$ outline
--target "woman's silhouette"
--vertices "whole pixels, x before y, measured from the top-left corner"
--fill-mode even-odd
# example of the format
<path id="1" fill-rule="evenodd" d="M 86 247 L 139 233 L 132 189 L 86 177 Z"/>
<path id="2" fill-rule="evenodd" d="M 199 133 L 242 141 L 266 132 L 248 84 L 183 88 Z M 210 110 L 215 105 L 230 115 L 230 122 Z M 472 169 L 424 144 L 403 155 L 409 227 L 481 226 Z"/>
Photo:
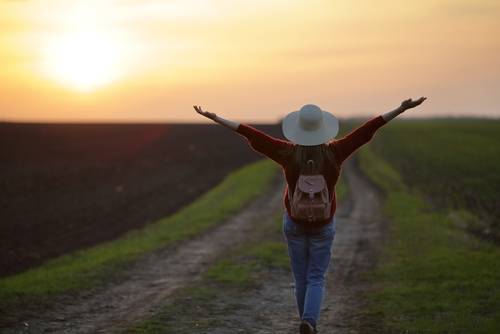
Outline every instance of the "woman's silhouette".
<path id="1" fill-rule="evenodd" d="M 317 333 L 316 326 L 318 322 L 325 286 L 325 279 L 331 256 L 332 243 L 335 235 L 335 211 L 336 207 L 335 186 L 343 162 L 362 145 L 369 142 L 379 128 L 406 110 L 420 105 L 427 97 L 422 97 L 417 100 L 408 99 L 403 101 L 399 107 L 382 115 L 372 118 L 342 138 L 334 139 L 338 131 L 338 121 L 333 115 L 312 104 L 305 105 L 298 111 L 290 113 L 283 119 L 282 130 L 288 141 L 272 137 L 248 125 L 228 120 L 204 110 L 199 106 L 194 106 L 195 110 L 200 114 L 235 131 L 246 138 L 253 149 L 278 163 L 283 169 L 287 184 L 284 193 L 283 235 L 287 243 L 289 256 L 295 284 L 295 295 L 300 321 L 300 334 Z M 306 220 L 292 214 L 293 199 L 299 175 L 314 174 L 323 176 L 328 190 L 328 212 L 319 220 Z"/>

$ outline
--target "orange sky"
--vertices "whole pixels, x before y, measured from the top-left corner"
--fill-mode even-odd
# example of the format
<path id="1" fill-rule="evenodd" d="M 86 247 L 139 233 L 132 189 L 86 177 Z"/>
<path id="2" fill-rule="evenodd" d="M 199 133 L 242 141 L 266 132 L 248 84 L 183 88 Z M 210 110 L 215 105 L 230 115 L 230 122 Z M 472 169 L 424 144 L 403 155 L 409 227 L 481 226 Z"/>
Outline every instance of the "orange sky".
<path id="1" fill-rule="evenodd" d="M 306 103 L 314 103 L 340 117 L 377 115 L 397 107 L 402 99 L 427 95 L 428 99 L 420 108 L 409 111 L 404 116 L 442 116 L 451 115 L 500 116 L 500 1 L 423 0 L 418 2 L 390 1 L 279 0 L 275 1 L 185 0 L 161 1 L 122 0 L 118 1 L 74 0 L 0 1 L 0 120 L 21 121 L 156 121 L 191 122 L 204 121 L 191 107 L 194 103 L 230 119 L 252 122 L 274 122 Z"/>

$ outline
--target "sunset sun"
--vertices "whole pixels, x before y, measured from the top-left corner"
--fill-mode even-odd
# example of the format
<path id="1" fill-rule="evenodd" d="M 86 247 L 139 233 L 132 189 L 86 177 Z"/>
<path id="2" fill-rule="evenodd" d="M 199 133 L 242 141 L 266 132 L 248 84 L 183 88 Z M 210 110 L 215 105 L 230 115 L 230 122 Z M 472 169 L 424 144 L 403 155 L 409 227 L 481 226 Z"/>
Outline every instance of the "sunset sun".
<path id="1" fill-rule="evenodd" d="M 65 86 L 80 91 L 88 92 L 111 83 L 119 77 L 121 73 L 121 56 L 120 47 L 117 43 L 116 39 L 101 32 L 93 31 L 86 31 L 82 32 L 70 32 L 56 37 L 48 43 L 45 52 L 44 66 L 48 76 L 49 76 Z"/>

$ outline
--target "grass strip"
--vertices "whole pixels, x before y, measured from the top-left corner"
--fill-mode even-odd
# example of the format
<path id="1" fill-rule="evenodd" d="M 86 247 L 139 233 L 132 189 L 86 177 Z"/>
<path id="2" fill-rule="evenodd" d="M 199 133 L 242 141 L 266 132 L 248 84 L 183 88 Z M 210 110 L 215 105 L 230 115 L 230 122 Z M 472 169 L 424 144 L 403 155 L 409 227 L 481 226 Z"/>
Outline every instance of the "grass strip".
<path id="1" fill-rule="evenodd" d="M 399 173 L 386 162 L 373 153 L 369 147 L 364 147 L 359 154 L 361 169 L 379 186 L 386 191 L 385 213 L 391 221 L 391 232 L 390 241 L 386 246 L 380 263 L 372 278 L 382 288 L 373 295 L 373 312 L 383 317 L 387 332 L 408 333 L 500 333 L 500 251 L 498 247 L 471 236 L 455 226 L 447 212 L 436 211 L 417 193 L 404 184 Z"/>
<path id="2" fill-rule="evenodd" d="M 132 260 L 145 253 L 198 234 L 219 223 L 231 215 L 236 213 L 246 204 L 260 195 L 267 190 L 278 169 L 272 161 L 266 160 L 261 160 L 238 169 L 230 174 L 218 185 L 190 204 L 184 207 L 174 214 L 149 225 L 142 229 L 132 231 L 120 238 L 109 242 L 103 243 L 91 248 L 71 253 L 49 261 L 42 265 L 22 273 L 0 279 L 0 299 L 3 303 L 21 298 L 42 297 L 50 295 L 93 286 L 123 264 Z"/>

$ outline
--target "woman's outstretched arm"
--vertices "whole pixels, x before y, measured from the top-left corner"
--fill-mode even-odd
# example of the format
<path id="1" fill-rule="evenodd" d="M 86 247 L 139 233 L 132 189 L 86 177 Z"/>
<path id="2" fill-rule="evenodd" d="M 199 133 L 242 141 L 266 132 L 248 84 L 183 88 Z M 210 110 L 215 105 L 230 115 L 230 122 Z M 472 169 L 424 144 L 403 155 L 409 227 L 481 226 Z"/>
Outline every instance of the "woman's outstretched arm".
<path id="1" fill-rule="evenodd" d="M 410 97 L 409 99 L 403 101 L 399 107 L 393 110 L 382 115 L 383 119 L 387 122 L 391 120 L 403 112 L 408 109 L 413 108 L 419 105 L 425 100 L 426 100 L 426 97 L 422 97 L 417 100 L 413 101 Z"/>
<path id="2" fill-rule="evenodd" d="M 225 119 L 213 113 L 207 111 L 203 111 L 201 107 L 202 106 L 198 106 L 194 105 L 194 109 L 200 114 L 214 121 L 235 131 L 238 129 L 239 123 Z"/>
<path id="3" fill-rule="evenodd" d="M 359 148 L 370 141 L 378 129 L 398 115 L 406 110 L 420 105 L 427 97 L 422 97 L 414 102 L 411 98 L 403 101 L 399 107 L 391 111 L 371 119 L 366 122 L 342 138 L 337 140 L 333 144 L 337 151 L 338 157 L 341 162 L 345 160 Z"/>
<path id="4" fill-rule="evenodd" d="M 281 165 L 284 165 L 285 157 L 280 152 L 284 149 L 289 148 L 292 144 L 289 142 L 271 136 L 249 125 L 228 120 L 218 116 L 214 113 L 203 111 L 200 106 L 194 106 L 195 110 L 200 114 L 210 119 L 235 131 L 246 138 L 251 147 L 256 151 L 268 157 Z"/>

